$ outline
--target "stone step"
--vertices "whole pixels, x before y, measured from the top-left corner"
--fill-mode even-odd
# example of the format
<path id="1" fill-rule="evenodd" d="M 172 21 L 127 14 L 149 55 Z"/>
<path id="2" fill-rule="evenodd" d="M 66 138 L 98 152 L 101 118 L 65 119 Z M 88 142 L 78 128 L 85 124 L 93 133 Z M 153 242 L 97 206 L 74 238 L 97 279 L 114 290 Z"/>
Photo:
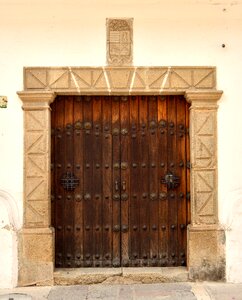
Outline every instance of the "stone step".
<path id="1" fill-rule="evenodd" d="M 141 268 L 134 268 L 89 268 L 67 269 L 57 269 L 54 273 L 54 285 L 66 285 L 89 284 L 122 284 L 145 283 L 151 283 L 174 282 L 185 282 L 189 280 L 188 276 L 188 272 L 186 267 L 171 267 L 163 268 L 159 267 Z"/>

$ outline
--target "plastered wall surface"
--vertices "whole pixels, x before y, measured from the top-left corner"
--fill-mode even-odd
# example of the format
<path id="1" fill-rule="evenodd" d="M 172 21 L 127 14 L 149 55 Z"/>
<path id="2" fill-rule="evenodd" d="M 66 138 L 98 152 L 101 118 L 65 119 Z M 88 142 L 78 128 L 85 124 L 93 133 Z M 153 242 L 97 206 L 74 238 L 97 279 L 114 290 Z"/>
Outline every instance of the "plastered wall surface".
<path id="1" fill-rule="evenodd" d="M 1 244 L 0 251 L 0 264 L 1 268 L 0 277 L 0 287 L 11 287 L 17 285 L 17 268 L 18 264 L 17 251 L 17 232 L 21 227 L 19 211 L 17 204 L 14 198 L 8 193 L 0 189 L 0 240 Z"/>
<path id="2" fill-rule="evenodd" d="M 44 0 L 0 0 L 0 46 L 0 95 L 8 96 L 8 107 L 0 110 L 0 190 L 8 193 L 15 202 L 19 215 L 22 216 L 23 170 L 23 115 L 20 101 L 15 92 L 23 89 L 23 66 L 101 66 L 106 64 L 106 18 L 121 17 L 134 18 L 134 66 L 217 66 L 217 88 L 224 91 L 218 111 L 218 162 L 219 220 L 226 232 L 226 248 L 227 280 L 231 282 L 242 282 L 242 229 L 242 141 L 240 134 L 242 127 L 241 113 L 242 109 L 241 93 L 242 77 L 242 62 L 241 58 L 242 48 L 242 1 L 176 0 L 168 1 L 120 0 L 92 0 L 88 1 Z M 0 279 L 0 286 L 12 286 L 16 284 L 17 264 L 17 238 L 10 238 L 17 232 L 17 227 L 12 226 L 10 235 L 4 228 L 0 229 L 1 248 L 0 255 L 1 274 Z M 6 218 L 6 201 L 1 201 L 0 225 Z M 9 261 L 3 260 L 3 256 L 8 257 Z"/>

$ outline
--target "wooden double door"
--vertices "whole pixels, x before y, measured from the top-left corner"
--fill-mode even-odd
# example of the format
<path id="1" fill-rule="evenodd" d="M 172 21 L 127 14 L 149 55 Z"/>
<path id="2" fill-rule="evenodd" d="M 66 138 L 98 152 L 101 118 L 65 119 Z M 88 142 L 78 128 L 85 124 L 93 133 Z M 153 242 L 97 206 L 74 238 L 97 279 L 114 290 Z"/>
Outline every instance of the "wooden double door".
<path id="1" fill-rule="evenodd" d="M 189 122 L 188 105 L 182 96 L 59 96 L 52 105 L 52 224 L 55 229 L 55 267 L 85 267 L 154 266 L 178 266 L 186 264 L 186 228 L 189 221 L 189 136 L 188 132 Z"/>

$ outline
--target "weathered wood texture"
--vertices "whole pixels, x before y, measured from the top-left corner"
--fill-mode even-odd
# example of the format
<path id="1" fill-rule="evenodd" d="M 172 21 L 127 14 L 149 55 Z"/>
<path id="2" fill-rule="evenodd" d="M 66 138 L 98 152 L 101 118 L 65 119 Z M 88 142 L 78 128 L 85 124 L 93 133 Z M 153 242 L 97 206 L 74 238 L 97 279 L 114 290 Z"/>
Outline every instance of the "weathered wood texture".
<path id="1" fill-rule="evenodd" d="M 186 228 L 190 220 L 189 183 L 189 137 L 188 133 L 189 117 L 188 105 L 182 96 L 59 96 L 52 105 L 52 221 L 56 233 L 56 267 L 95 267 L 144 266 L 177 266 L 186 264 Z M 167 174 L 178 176 L 178 184 L 172 188 L 163 182 Z M 66 186 L 63 180 L 67 174 L 79 182 L 71 189 Z"/>

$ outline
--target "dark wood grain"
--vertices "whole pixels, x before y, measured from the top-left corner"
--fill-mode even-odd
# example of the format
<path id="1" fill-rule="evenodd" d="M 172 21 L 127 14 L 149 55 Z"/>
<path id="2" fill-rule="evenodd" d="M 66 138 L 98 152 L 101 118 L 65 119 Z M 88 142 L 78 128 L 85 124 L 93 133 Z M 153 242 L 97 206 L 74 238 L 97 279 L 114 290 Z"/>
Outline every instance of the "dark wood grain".
<path id="1" fill-rule="evenodd" d="M 129 227 L 129 212 L 130 198 L 128 195 L 128 199 L 124 200 L 123 199 L 124 194 L 130 195 L 130 126 L 129 122 L 130 114 L 130 97 L 122 96 L 120 100 L 120 116 L 121 138 L 121 169 L 120 167 L 121 175 L 121 226 L 122 230 L 121 239 L 121 243 L 122 259 L 123 265 L 128 265 L 129 259 L 129 232 L 130 234 Z"/>
<path id="2" fill-rule="evenodd" d="M 120 185 L 121 185 L 120 170 L 120 162 L 121 164 L 120 157 L 121 157 L 120 150 L 120 105 L 118 97 L 114 96 L 112 99 L 112 137 L 113 135 L 112 142 L 112 166 L 113 170 L 112 183 L 113 194 L 112 192 L 113 204 L 113 215 L 112 213 L 113 220 L 112 224 L 113 240 L 113 251 L 112 258 L 113 262 L 112 263 L 114 267 L 119 267 L 121 262 L 121 232 L 120 234 L 121 218 Z"/>
<path id="3" fill-rule="evenodd" d="M 140 180 L 141 176 L 141 172 L 140 163 L 141 158 L 140 139 L 141 139 L 139 121 L 139 96 L 132 96 L 130 100 L 130 181 L 129 202 L 130 207 L 129 228 L 130 235 L 129 244 L 129 266 L 134 266 L 137 258 L 138 262 L 138 256 L 140 252 L 140 206 L 141 184 Z"/>
<path id="4" fill-rule="evenodd" d="M 159 195 L 159 257 L 160 265 L 163 267 L 167 266 L 168 250 L 168 226 L 169 228 L 168 219 L 168 206 L 169 204 L 167 194 L 167 185 L 161 184 L 161 180 L 167 172 L 167 101 L 168 101 L 167 97 L 159 96 L 158 99 L 158 146 L 157 144 L 158 150 L 158 165 Z"/>
<path id="5" fill-rule="evenodd" d="M 176 139 L 177 147 L 176 151 L 177 155 L 177 164 L 176 173 L 180 178 L 180 182 L 179 186 L 177 190 L 177 203 L 178 225 L 177 231 L 178 233 L 178 265 L 185 265 L 185 260 L 186 238 L 186 224 L 187 220 L 186 211 L 186 155 L 186 135 L 185 131 L 186 127 L 186 106 L 184 98 L 181 96 L 177 96 L 176 103 L 177 101 L 177 126 Z"/>
<path id="6" fill-rule="evenodd" d="M 74 128 L 73 138 L 74 146 L 73 153 L 74 157 L 73 170 L 74 174 L 79 180 L 79 185 L 75 189 L 74 198 L 73 200 L 75 204 L 74 215 L 74 240 L 75 248 L 74 246 L 75 263 L 75 267 L 79 267 L 83 266 L 83 245 L 84 237 L 83 214 L 83 183 L 84 179 L 83 166 L 83 128 L 82 130 L 83 123 L 83 103 L 82 98 L 79 96 L 74 98 L 73 109 L 74 118 L 73 116 Z"/>
<path id="7" fill-rule="evenodd" d="M 102 214 L 103 220 L 102 218 L 103 230 L 102 229 L 103 237 L 103 254 L 103 267 L 110 267 L 112 262 L 112 245 L 113 239 L 112 222 L 113 208 L 112 201 L 113 203 L 112 194 L 112 186 L 113 188 L 112 179 L 112 173 L 113 169 L 112 162 L 112 117 L 112 101 L 111 97 L 102 97 L 102 145 L 103 149 L 102 154 L 102 187 L 103 195 Z"/>
<path id="8" fill-rule="evenodd" d="M 149 209 L 149 148 L 149 135 L 148 112 L 148 104 L 149 98 L 146 96 L 141 96 L 139 103 L 139 120 L 141 128 L 140 147 L 141 154 L 139 164 L 140 172 L 141 176 L 140 179 L 141 191 L 139 201 L 140 199 L 140 222 L 139 226 L 140 234 L 140 246 L 139 257 L 140 265 L 143 265 L 143 257 L 147 255 L 147 259 L 149 254 L 150 248 L 149 223 L 150 210 Z"/>
<path id="9" fill-rule="evenodd" d="M 52 210 L 52 224 L 55 229 L 55 267 L 79 267 L 160 266 L 177 266 L 186 264 L 186 228 L 190 221 L 190 198 L 185 196 L 190 192 L 190 169 L 186 167 L 190 157 L 189 126 L 189 106 L 183 96 L 58 96 L 52 106 L 52 137 L 51 144 L 52 150 L 51 159 L 53 167 L 51 176 Z M 66 172 L 71 172 L 79 179 L 79 183 L 73 191 L 66 191 L 60 181 Z M 177 187 L 170 189 L 162 181 L 168 172 L 178 176 L 180 181 Z"/>
<path id="10" fill-rule="evenodd" d="M 102 160 L 102 147 L 101 138 L 102 126 L 101 122 L 102 118 L 102 104 L 101 100 L 99 96 L 95 96 L 93 99 L 93 154 L 92 152 L 93 160 L 93 181 L 92 185 L 93 197 L 92 201 L 93 203 L 93 223 L 94 228 L 93 235 L 93 256 L 94 266 L 98 267 L 101 265 L 102 255 L 102 221 Z"/>
<path id="11" fill-rule="evenodd" d="M 64 195 L 65 195 L 64 199 L 65 205 L 64 212 L 65 218 L 64 216 L 65 222 L 65 235 L 64 239 L 65 249 L 65 265 L 69 267 L 73 267 L 73 262 L 74 256 L 73 258 L 74 248 L 74 224 L 73 220 L 74 210 L 74 195 L 73 191 L 66 191 L 65 189 Z M 63 135 L 65 138 L 64 142 L 65 160 L 65 173 L 69 172 L 73 173 L 73 98 L 74 97 L 70 96 L 65 99 L 65 134 Z"/>
<path id="12" fill-rule="evenodd" d="M 56 249 L 55 254 L 55 263 L 57 267 L 64 267 L 64 259 L 65 255 L 64 244 L 64 194 L 62 186 L 60 184 L 60 179 L 64 173 L 65 167 L 64 165 L 65 161 L 64 144 L 63 146 L 64 140 L 64 113 L 65 105 L 64 99 L 56 98 L 56 105 L 54 108 L 55 114 L 54 118 L 55 122 L 55 129 L 56 133 L 54 139 L 55 137 L 55 150 L 54 157 L 55 185 L 55 214 L 54 212 L 55 217 L 54 221 L 55 235 L 55 245 Z"/>
<path id="13" fill-rule="evenodd" d="M 168 230 L 169 234 L 168 241 L 168 265 L 173 266 L 177 266 L 177 240 L 178 236 L 177 231 L 177 190 L 170 190 L 168 193 L 168 199 L 169 203 L 168 210 Z M 170 96 L 168 102 L 168 111 L 167 115 L 168 127 L 167 151 L 168 155 L 167 166 L 167 171 L 172 173 L 176 175 L 177 170 L 176 139 L 176 124 L 177 126 L 176 117 L 176 96 Z"/>
<path id="14" fill-rule="evenodd" d="M 94 246 L 93 242 L 94 218 L 94 209 L 93 200 L 94 196 L 93 189 L 93 150 L 94 152 L 93 143 L 93 108 L 93 102 L 92 98 L 88 96 L 84 96 L 83 103 L 84 128 L 83 132 L 84 138 L 84 201 L 84 212 L 83 216 L 84 220 L 84 254 L 85 262 L 84 266 L 88 267 L 93 266 Z"/>

